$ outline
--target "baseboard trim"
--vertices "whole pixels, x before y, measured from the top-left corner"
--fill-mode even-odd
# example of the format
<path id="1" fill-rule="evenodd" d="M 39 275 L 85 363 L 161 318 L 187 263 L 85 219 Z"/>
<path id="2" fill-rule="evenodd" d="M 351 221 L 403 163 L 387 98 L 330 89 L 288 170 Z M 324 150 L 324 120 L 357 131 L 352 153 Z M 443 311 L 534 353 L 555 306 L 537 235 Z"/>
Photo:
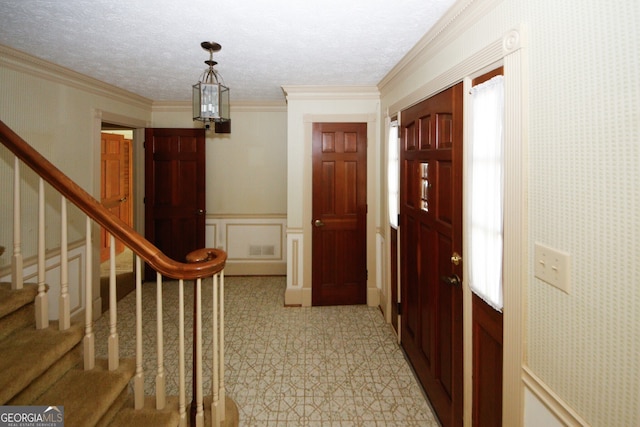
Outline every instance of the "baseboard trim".
<path id="1" fill-rule="evenodd" d="M 286 263 L 262 262 L 235 262 L 227 260 L 224 271 L 225 275 L 256 276 L 264 275 L 265 276 L 284 276 L 287 272 Z"/>
<path id="2" fill-rule="evenodd" d="M 522 366 L 522 379 L 524 384 L 539 401 L 546 406 L 548 410 L 558 418 L 558 420 L 568 426 L 574 426 L 589 427 L 590 425 L 574 410 L 563 400 L 527 366 Z"/>

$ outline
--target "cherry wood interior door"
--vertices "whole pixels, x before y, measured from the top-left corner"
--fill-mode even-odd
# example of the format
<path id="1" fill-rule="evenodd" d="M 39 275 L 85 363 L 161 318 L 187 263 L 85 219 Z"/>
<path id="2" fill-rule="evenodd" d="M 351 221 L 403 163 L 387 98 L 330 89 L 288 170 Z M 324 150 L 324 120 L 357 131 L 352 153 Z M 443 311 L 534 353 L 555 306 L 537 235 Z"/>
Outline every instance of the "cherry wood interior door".
<path id="1" fill-rule="evenodd" d="M 367 212 L 366 193 L 367 123 L 314 123 L 312 139 L 313 148 L 312 173 L 313 200 L 312 205 L 313 224 L 312 241 L 312 305 L 320 305 L 365 304 L 366 300 L 367 273 L 366 268 L 366 216 Z"/>
<path id="2" fill-rule="evenodd" d="M 203 248 L 205 244 L 205 135 L 203 129 L 147 128 L 145 134 L 145 237 L 171 258 L 184 263 L 188 253 L 196 249 Z M 149 277 L 149 270 L 145 276 Z"/>
<path id="3" fill-rule="evenodd" d="M 443 426 L 461 426 L 463 417 L 463 371 L 462 264 L 457 256 L 462 253 L 462 84 L 458 84 L 401 113 L 401 193 L 400 222 L 401 244 L 401 298 L 402 304 L 401 343 Z"/>
<path id="4" fill-rule="evenodd" d="M 107 133 L 102 132 L 101 137 L 101 203 L 115 215 L 128 225 L 132 225 L 131 193 L 132 183 L 131 177 L 132 155 L 131 141 L 125 139 L 123 135 Z M 102 262 L 108 259 L 110 254 L 110 239 L 105 229 L 101 229 L 100 258 Z M 116 240 L 116 255 L 124 250 L 124 246 L 121 242 Z"/>

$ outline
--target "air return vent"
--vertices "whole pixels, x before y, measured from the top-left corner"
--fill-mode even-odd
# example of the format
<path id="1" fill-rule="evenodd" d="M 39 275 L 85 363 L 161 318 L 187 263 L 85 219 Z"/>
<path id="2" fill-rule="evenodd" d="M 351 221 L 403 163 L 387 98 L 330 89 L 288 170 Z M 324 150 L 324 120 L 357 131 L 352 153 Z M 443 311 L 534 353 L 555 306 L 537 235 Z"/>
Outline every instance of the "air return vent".
<path id="1" fill-rule="evenodd" d="M 275 256 L 275 245 L 250 245 L 249 248 L 249 257 L 271 256 Z"/>

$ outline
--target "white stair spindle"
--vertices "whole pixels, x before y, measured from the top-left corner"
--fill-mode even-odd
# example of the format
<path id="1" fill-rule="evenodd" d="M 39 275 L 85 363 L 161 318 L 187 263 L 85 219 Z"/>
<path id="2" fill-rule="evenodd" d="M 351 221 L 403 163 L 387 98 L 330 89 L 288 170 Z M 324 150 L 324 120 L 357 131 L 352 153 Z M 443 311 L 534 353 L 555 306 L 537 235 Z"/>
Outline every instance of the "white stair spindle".
<path id="1" fill-rule="evenodd" d="M 21 247 L 21 201 L 20 178 L 20 161 L 16 155 L 14 163 L 14 194 L 13 243 L 12 274 L 12 290 L 23 289 L 23 259 Z"/>
<path id="2" fill-rule="evenodd" d="M 67 330 L 70 326 L 70 303 L 68 273 L 68 263 L 67 210 L 66 197 L 61 197 L 61 244 L 60 267 L 60 282 L 59 311 L 58 315 L 59 321 L 59 330 Z"/>
<path id="3" fill-rule="evenodd" d="M 225 408 L 226 394 L 224 378 L 225 374 L 224 340 L 224 270 L 220 270 L 219 311 L 219 355 L 220 353 L 219 362 L 219 373 L 220 378 L 219 389 L 219 400 L 220 402 L 218 411 L 220 415 L 219 419 L 219 423 L 226 420 L 226 413 Z"/>
<path id="4" fill-rule="evenodd" d="M 91 261 L 92 257 L 91 234 L 91 218 L 87 216 L 86 223 L 86 233 L 85 244 L 86 248 L 85 271 L 85 335 L 83 339 L 84 357 L 84 370 L 92 370 L 95 365 L 95 336 L 93 331 L 92 304 L 92 265 Z"/>
<path id="5" fill-rule="evenodd" d="M 163 325 L 163 312 L 162 275 L 158 273 L 156 279 L 157 315 L 157 364 L 156 387 L 156 409 L 160 410 L 164 409 L 166 402 L 166 389 L 165 382 L 164 359 Z"/>
<path id="6" fill-rule="evenodd" d="M 194 320 L 197 329 L 196 338 L 196 358 L 195 358 L 197 366 L 196 373 L 196 385 L 195 389 L 196 393 L 196 427 L 204 427 L 203 391 L 203 373 L 202 362 L 203 364 L 202 352 L 202 279 L 198 278 L 196 281 L 196 285 L 194 302 L 196 305 L 196 317 Z"/>
<path id="7" fill-rule="evenodd" d="M 109 288 L 109 305 L 110 319 L 109 323 L 110 329 L 110 334 L 108 340 L 108 362 L 109 370 L 116 370 L 119 366 L 119 340 L 117 330 L 117 301 L 116 286 L 115 263 L 115 239 L 113 235 L 110 235 L 110 265 Z"/>
<path id="8" fill-rule="evenodd" d="M 213 274 L 212 311 L 212 380 L 212 397 L 211 410 L 212 426 L 219 426 L 219 377 L 219 369 L 218 365 L 219 361 L 218 352 L 219 352 L 218 335 L 218 274 Z"/>
<path id="9" fill-rule="evenodd" d="M 38 293 L 35 300 L 36 322 L 36 329 L 43 329 L 49 327 L 48 310 L 48 303 L 46 287 L 45 250 L 45 204 L 44 181 L 41 177 L 39 180 L 38 207 L 38 247 L 37 264 L 38 276 Z"/>
<path id="10" fill-rule="evenodd" d="M 140 257 L 136 255 L 136 373 L 134 379 L 134 408 L 138 410 L 143 408 L 145 399 L 144 392 L 144 382 L 142 328 L 142 291 L 141 268 L 141 262 Z M 114 242 L 112 239 L 112 245 Z"/>
<path id="11" fill-rule="evenodd" d="M 179 336 L 178 338 L 179 344 L 179 409 L 180 420 L 179 427 L 186 427 L 188 422 L 186 408 L 186 394 L 185 371 L 185 336 L 184 332 L 185 328 L 184 315 L 184 280 L 180 279 L 179 282 L 179 304 L 178 308 L 179 314 L 179 331 L 178 329 Z"/>

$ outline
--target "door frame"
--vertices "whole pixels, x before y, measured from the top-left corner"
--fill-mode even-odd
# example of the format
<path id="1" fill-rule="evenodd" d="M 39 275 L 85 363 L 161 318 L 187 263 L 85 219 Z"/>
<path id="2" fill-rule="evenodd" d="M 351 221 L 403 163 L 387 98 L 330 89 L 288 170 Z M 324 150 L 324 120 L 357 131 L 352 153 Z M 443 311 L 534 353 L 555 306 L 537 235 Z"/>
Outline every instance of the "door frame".
<path id="1" fill-rule="evenodd" d="M 469 112 L 469 93 L 472 79 L 500 65 L 504 66 L 505 88 L 505 120 L 504 127 L 505 141 L 504 238 L 503 289 L 504 314 L 503 361 L 503 425 L 522 426 L 524 415 L 524 391 L 527 380 L 525 354 L 526 319 L 529 248 L 527 231 L 528 217 L 527 207 L 528 147 L 528 94 L 527 87 L 528 75 L 526 41 L 526 32 L 524 26 L 517 26 L 500 38 L 482 48 L 472 55 L 392 104 L 384 107 L 389 117 L 461 81 L 463 82 L 464 104 L 464 140 L 470 139 Z M 463 364 L 464 398 L 464 426 L 471 426 L 472 416 L 472 295 L 467 283 L 463 283 L 463 319 L 464 359 Z M 468 243 L 467 234 L 463 230 L 463 252 L 467 252 Z M 468 192 L 468 184 L 463 182 L 463 193 Z M 463 276 L 469 277 L 463 261 Z M 463 165 L 468 163 L 466 152 Z M 467 175 L 463 166 L 463 179 Z M 384 291 L 389 295 L 388 285 Z"/>
<path id="2" fill-rule="evenodd" d="M 144 129 L 150 126 L 150 122 L 148 121 L 98 109 L 94 109 L 92 122 L 93 138 L 93 184 L 91 192 L 96 199 L 100 200 L 101 180 L 101 170 L 100 166 L 101 158 L 101 141 L 102 123 L 104 122 L 129 128 L 133 130 L 132 149 L 132 190 L 134 201 L 132 208 L 133 227 L 139 234 L 144 235 L 144 150 L 141 143 L 144 139 Z M 93 237 L 91 265 L 92 277 L 92 292 L 95 297 L 93 303 L 93 315 L 95 321 L 102 313 L 102 300 L 100 296 L 100 242 L 99 238 L 100 226 L 93 221 L 91 232 Z"/>
<path id="3" fill-rule="evenodd" d="M 377 158 L 377 150 L 374 146 L 378 140 L 379 123 L 377 114 L 305 114 L 303 118 L 304 137 L 302 142 L 304 154 L 304 160 L 302 166 L 302 204 L 302 228 L 287 228 L 287 251 L 288 255 L 287 270 L 287 288 L 285 292 L 285 304 L 296 306 L 311 306 L 312 298 L 311 284 L 312 280 L 312 175 L 312 129 L 314 121 L 326 123 L 356 122 L 367 123 L 367 202 L 368 208 L 366 224 L 366 245 L 367 249 L 366 262 L 368 272 L 367 287 L 367 306 L 378 306 L 380 302 L 380 289 L 375 285 L 378 279 L 376 275 L 376 222 L 373 218 L 374 206 L 378 206 L 377 201 L 378 195 L 376 191 L 380 188 L 376 180 L 378 171 Z M 301 203 L 297 200 L 288 203 Z"/>

